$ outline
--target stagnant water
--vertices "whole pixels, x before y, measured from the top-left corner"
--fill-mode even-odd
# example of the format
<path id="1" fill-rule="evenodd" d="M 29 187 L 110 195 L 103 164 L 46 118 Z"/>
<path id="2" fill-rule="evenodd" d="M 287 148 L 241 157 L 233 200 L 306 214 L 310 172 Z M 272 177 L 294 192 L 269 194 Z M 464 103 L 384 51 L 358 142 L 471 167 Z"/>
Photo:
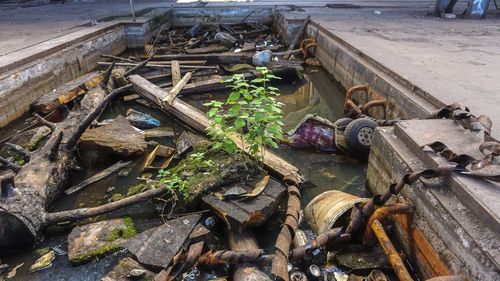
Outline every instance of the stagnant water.
<path id="1" fill-rule="evenodd" d="M 303 207 L 317 195 L 327 190 L 340 190 L 360 196 L 369 196 L 368 192 L 365 188 L 365 165 L 354 159 L 341 155 L 319 153 L 313 150 L 295 150 L 287 148 L 280 148 L 276 152 L 285 159 L 297 166 L 304 175 L 313 183 L 303 190 L 302 199 Z M 78 266 L 73 266 L 69 263 L 66 255 L 56 256 L 52 267 L 33 273 L 28 273 L 28 269 L 38 257 L 36 250 L 41 248 L 57 246 L 66 251 L 67 246 L 66 236 L 74 225 L 61 225 L 47 229 L 48 237 L 33 249 L 23 250 L 2 259 L 2 263 L 7 263 L 13 267 L 24 262 L 12 280 L 100 280 L 118 261 L 124 255 L 124 251 L 111 254 L 101 259 Z M 333 121 L 342 116 L 344 96 L 344 90 L 321 69 L 305 71 L 305 83 L 279 85 L 283 95 L 278 99 L 285 104 L 284 110 L 286 130 L 293 128 L 307 113 L 314 113 Z M 134 160 L 134 168 L 127 178 L 114 175 L 89 186 L 71 195 L 64 195 L 55 204 L 53 210 L 64 210 L 83 207 L 91 207 L 106 203 L 112 193 L 120 193 L 125 194 L 128 188 L 139 182 L 136 178 L 144 175 L 139 168 L 143 162 L 145 155 Z M 177 123 L 164 114 L 134 102 L 114 102 L 104 113 L 101 119 L 111 118 L 119 114 L 125 115 L 128 108 L 150 113 L 161 122 L 162 126 L 172 127 L 177 137 L 184 130 L 183 126 Z M 139 231 L 161 223 L 153 207 L 147 203 L 142 203 L 111 213 L 112 218 L 130 215 Z M 84 171 L 71 177 L 70 185 L 76 184 L 98 172 L 119 160 L 109 158 L 93 163 L 94 155 L 82 155 L 82 164 Z M 164 145 L 174 146 L 173 138 L 157 139 L 155 140 Z M 198 108 L 202 107 L 203 100 L 185 99 Z M 116 187 L 111 194 L 105 191 L 110 187 Z M 22 121 L 14 125 L 19 128 L 25 126 Z M 84 223 L 102 219 L 98 218 L 88 219 Z M 274 240 L 274 236 L 267 241 L 269 245 Z"/>

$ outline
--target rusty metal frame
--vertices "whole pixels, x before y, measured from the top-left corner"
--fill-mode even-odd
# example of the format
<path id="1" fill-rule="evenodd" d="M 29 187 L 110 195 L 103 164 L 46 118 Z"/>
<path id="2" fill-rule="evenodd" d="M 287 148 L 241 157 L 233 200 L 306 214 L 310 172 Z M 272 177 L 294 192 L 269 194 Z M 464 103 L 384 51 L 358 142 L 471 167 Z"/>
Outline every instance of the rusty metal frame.
<path id="1" fill-rule="evenodd" d="M 378 240 L 383 250 L 387 256 L 389 260 L 389 262 L 393 268 L 397 276 L 400 281 L 413 281 L 413 280 L 405 266 L 403 261 L 396 250 L 386 233 L 382 225 L 379 220 L 375 219 L 370 226 Z"/>

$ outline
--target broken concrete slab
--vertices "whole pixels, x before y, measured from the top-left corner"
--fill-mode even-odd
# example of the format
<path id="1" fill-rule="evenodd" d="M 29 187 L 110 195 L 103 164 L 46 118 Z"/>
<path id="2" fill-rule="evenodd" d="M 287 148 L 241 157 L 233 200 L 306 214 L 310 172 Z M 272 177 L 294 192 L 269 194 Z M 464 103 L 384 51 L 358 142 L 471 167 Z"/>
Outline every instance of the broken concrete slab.
<path id="1" fill-rule="evenodd" d="M 100 127 L 87 130 L 80 139 L 79 144 L 80 148 L 85 149 L 95 150 L 106 153 L 114 154 L 122 156 L 127 156 L 140 155 L 144 153 L 147 147 L 147 144 L 142 134 L 136 131 L 136 130 L 123 116 L 119 115 L 109 124 Z"/>
<path id="2" fill-rule="evenodd" d="M 119 281 L 140 280 L 152 280 L 156 274 L 144 268 L 141 264 L 129 257 L 126 257 L 118 262 L 118 263 L 105 277 L 100 280 L 103 281 Z"/>
<path id="3" fill-rule="evenodd" d="M 68 236 L 68 257 L 71 263 L 76 264 L 84 263 L 96 257 L 99 257 L 123 248 L 124 243 L 130 238 L 135 236 L 136 232 L 132 220 L 129 218 L 119 218 L 75 227 Z"/>
<path id="4" fill-rule="evenodd" d="M 249 227 L 253 227 L 258 226 L 265 222 L 268 217 L 274 212 L 275 208 L 279 202 L 279 198 L 285 193 L 286 189 L 282 184 L 273 179 L 270 179 L 269 183 L 262 193 L 255 198 L 243 201 L 231 200 L 233 201 L 226 201 L 213 194 L 203 197 L 203 201 L 213 209 L 220 217 L 224 219 L 231 230 L 240 231 Z M 246 188 L 249 192 L 254 188 L 251 186 L 247 186 Z"/>
<path id="5" fill-rule="evenodd" d="M 166 268 L 172 259 L 182 247 L 201 217 L 199 214 L 193 214 L 168 221 L 164 224 L 155 228 L 144 231 L 129 241 L 126 245 L 127 248 L 137 259 L 142 264 L 157 268 Z"/>
<path id="6" fill-rule="evenodd" d="M 198 223 L 195 227 L 189 236 L 190 242 L 192 244 L 202 241 L 206 243 L 209 243 L 214 242 L 215 238 L 210 230 L 205 227 L 202 223 Z"/>

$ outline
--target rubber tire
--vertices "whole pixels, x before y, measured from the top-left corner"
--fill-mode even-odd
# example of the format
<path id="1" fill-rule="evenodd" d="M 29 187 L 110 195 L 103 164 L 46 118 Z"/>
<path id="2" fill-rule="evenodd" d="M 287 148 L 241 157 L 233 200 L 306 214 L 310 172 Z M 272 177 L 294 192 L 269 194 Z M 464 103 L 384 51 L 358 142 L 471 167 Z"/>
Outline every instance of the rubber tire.
<path id="1" fill-rule="evenodd" d="M 372 120 L 364 118 L 360 118 L 355 120 L 348 124 L 344 132 L 346 138 L 346 142 L 349 149 L 354 153 L 363 156 L 369 154 L 375 128 L 378 126 L 376 122 Z"/>
<path id="2" fill-rule="evenodd" d="M 354 120 L 350 118 L 341 118 L 336 121 L 335 121 L 334 125 L 337 130 L 344 131 L 346 129 L 347 125 L 351 123 Z"/>

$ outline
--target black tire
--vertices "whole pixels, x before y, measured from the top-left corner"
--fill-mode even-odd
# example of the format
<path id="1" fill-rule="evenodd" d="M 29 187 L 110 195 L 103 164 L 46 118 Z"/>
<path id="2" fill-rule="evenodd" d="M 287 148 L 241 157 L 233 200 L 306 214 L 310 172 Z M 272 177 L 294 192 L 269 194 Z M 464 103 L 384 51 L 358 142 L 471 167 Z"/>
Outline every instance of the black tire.
<path id="1" fill-rule="evenodd" d="M 368 155 L 372 141 L 375 128 L 378 126 L 376 122 L 372 120 L 364 118 L 360 118 L 355 120 L 348 124 L 344 132 L 345 137 L 348 148 L 354 153 L 360 155 Z"/>
<path id="2" fill-rule="evenodd" d="M 341 118 L 336 121 L 335 121 L 334 125 L 337 130 L 344 131 L 348 124 L 349 124 L 354 120 L 350 118 Z"/>

